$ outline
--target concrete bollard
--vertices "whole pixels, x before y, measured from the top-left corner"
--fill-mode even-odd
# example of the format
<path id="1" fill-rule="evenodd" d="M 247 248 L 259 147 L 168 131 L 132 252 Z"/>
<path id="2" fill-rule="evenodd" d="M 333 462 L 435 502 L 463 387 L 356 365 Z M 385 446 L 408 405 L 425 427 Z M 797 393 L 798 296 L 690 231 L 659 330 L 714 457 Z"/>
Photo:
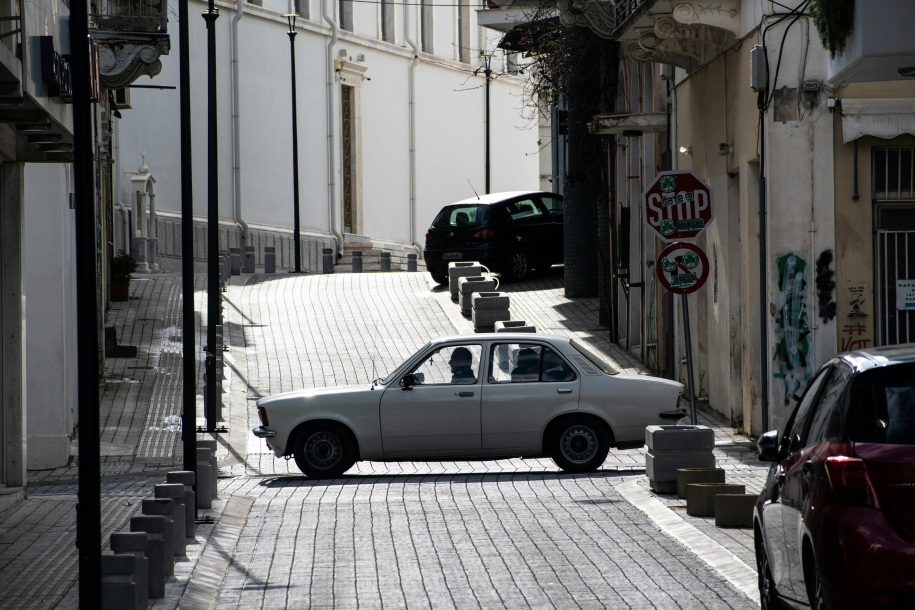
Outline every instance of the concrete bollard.
<path id="1" fill-rule="evenodd" d="M 647 446 L 646 461 L 646 474 L 649 479 L 651 489 L 657 493 L 672 494 L 677 492 L 677 470 L 685 468 L 715 468 L 714 445 L 714 431 L 706 426 L 655 425 L 646 427 L 645 442 Z"/>
<path id="2" fill-rule="evenodd" d="M 246 274 L 255 274 L 255 246 L 245 246 L 242 261 L 242 272 Z"/>
<path id="3" fill-rule="evenodd" d="M 363 273 L 363 268 L 362 251 L 352 251 L 352 273 Z"/>
<path id="4" fill-rule="evenodd" d="M 449 264 L 448 272 L 450 293 L 453 301 L 458 301 L 459 293 L 459 277 L 480 276 L 483 271 L 482 266 L 477 263 L 469 262 L 453 262 Z"/>
<path id="5" fill-rule="evenodd" d="M 716 503 L 716 496 L 720 494 L 745 494 L 745 486 L 737 484 L 707 483 L 696 483 L 687 486 L 687 514 L 694 516 L 705 517 L 711 517 L 715 516 Z"/>
<path id="6" fill-rule="evenodd" d="M 122 555 L 103 555 L 101 563 L 102 578 L 101 605 L 102 610 L 137 610 L 136 599 L 136 586 L 133 579 L 136 569 L 136 557 L 130 553 Z"/>
<path id="7" fill-rule="evenodd" d="M 380 272 L 391 272 L 391 252 L 382 252 L 380 256 Z"/>
<path id="8" fill-rule="evenodd" d="M 198 484 L 198 505 L 202 508 L 211 508 L 213 496 L 210 460 L 212 453 L 211 449 L 198 446 L 196 459 L 197 471 L 199 475 Z"/>
<path id="9" fill-rule="evenodd" d="M 172 499 L 175 505 L 172 517 L 173 521 L 174 553 L 177 556 L 185 556 L 187 543 L 185 520 L 184 491 L 184 486 L 181 484 L 159 484 L 154 486 L 154 492 L 157 499 Z"/>
<path id="10" fill-rule="evenodd" d="M 165 578 L 174 574 L 175 553 L 174 518 L 174 502 L 170 499 L 144 499 L 142 502 L 142 512 L 144 516 L 153 517 L 160 516 L 164 518 L 164 525 L 162 534 L 163 538 L 164 562 L 164 570 Z"/>
<path id="11" fill-rule="evenodd" d="M 407 265 L 407 272 L 417 272 L 417 254 L 413 253 L 409 253 L 407 257 L 408 260 Z"/>
<path id="12" fill-rule="evenodd" d="M 197 500 L 194 488 L 196 476 L 194 471 L 173 471 L 167 473 L 166 483 L 171 484 L 180 484 L 184 485 L 185 519 L 185 533 L 187 538 L 195 538 L 196 532 L 196 512 Z"/>
<path id="13" fill-rule="evenodd" d="M 470 295 L 472 306 L 471 317 L 475 332 L 495 332 L 494 324 L 498 321 L 506 321 L 510 319 L 510 314 L 509 310 L 510 298 L 497 292 L 477 292 Z"/>
<path id="14" fill-rule="evenodd" d="M 147 561 L 147 585 L 149 598 L 161 598 L 165 596 L 166 563 L 165 558 L 165 540 L 164 540 L 166 516 L 140 516 L 132 517 L 130 523 L 131 532 L 144 533 L 147 537 L 147 547 L 145 551 L 145 557 Z"/>
<path id="15" fill-rule="evenodd" d="M 536 327 L 532 325 L 528 325 L 524 320 L 508 320 L 506 321 L 496 321 L 494 324 L 494 331 L 497 333 L 513 333 L 517 332 L 528 333 L 536 333 Z"/>
<path id="16" fill-rule="evenodd" d="M 211 499 L 215 500 L 218 496 L 218 489 L 217 485 L 218 479 L 218 468 L 216 454 L 218 443 L 216 440 L 197 440 L 197 448 L 205 448 L 211 450 L 210 464 L 211 486 Z"/>
<path id="17" fill-rule="evenodd" d="M 231 275 L 240 275 L 241 271 L 241 248 L 230 248 L 230 271 Z"/>
<path id="18" fill-rule="evenodd" d="M 323 248 L 322 251 L 322 258 L 323 274 L 332 274 L 334 268 L 333 249 L 329 248 Z"/>
<path id="19" fill-rule="evenodd" d="M 462 314 L 470 316 L 472 312 L 472 301 L 474 293 L 487 292 L 491 292 L 495 290 L 497 280 L 483 276 L 465 276 L 459 278 L 458 282 L 459 304 Z"/>
<path id="20" fill-rule="evenodd" d="M 677 488 L 678 498 L 685 499 L 688 485 L 699 483 L 725 483 L 725 471 L 720 468 L 704 469 L 706 468 L 685 468 L 677 470 Z"/>
<path id="21" fill-rule="evenodd" d="M 121 532 L 111 534 L 110 544 L 112 551 L 116 554 L 130 554 L 136 556 L 136 569 L 134 574 L 135 592 L 135 607 L 139 609 L 146 609 L 148 605 L 148 561 L 145 554 L 148 548 L 148 537 L 146 533 L 140 532 L 129 533 Z"/>
<path id="22" fill-rule="evenodd" d="M 755 494 L 717 494 L 715 498 L 715 527 L 736 528 L 753 528 L 753 509 L 759 496 Z"/>
<path id="23" fill-rule="evenodd" d="M 264 261 L 265 273 L 276 273 L 276 262 L 275 247 L 268 247 L 270 246 L 264 248 L 265 252 L 264 257 Z"/>

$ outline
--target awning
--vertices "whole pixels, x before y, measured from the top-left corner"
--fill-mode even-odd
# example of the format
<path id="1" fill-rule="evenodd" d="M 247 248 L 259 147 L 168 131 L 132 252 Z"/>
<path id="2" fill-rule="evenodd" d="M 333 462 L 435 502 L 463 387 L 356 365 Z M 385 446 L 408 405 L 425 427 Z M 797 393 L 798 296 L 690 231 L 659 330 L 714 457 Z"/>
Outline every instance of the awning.
<path id="1" fill-rule="evenodd" d="M 602 115 L 595 116 L 589 126 L 591 134 L 613 134 L 640 135 L 644 133 L 657 133 L 665 131 L 667 127 L 668 115 L 662 112 L 658 113 L 624 114 Z"/>
<path id="2" fill-rule="evenodd" d="M 883 139 L 891 139 L 903 134 L 915 135 L 915 98 L 881 99 L 843 99 L 841 101 L 843 140 L 846 144 L 867 135 Z"/>

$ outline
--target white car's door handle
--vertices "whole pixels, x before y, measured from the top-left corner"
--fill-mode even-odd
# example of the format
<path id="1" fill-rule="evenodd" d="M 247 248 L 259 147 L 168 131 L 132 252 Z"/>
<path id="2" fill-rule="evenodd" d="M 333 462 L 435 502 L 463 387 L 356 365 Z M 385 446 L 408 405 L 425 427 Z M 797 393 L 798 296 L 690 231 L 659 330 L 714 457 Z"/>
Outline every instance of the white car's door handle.
<path id="1" fill-rule="evenodd" d="M 458 392 L 455 392 L 455 395 L 464 397 L 467 396 L 473 396 L 475 392 L 471 391 L 462 391 Z"/>
<path id="2" fill-rule="evenodd" d="M 559 393 L 570 393 L 572 392 L 572 388 L 558 388 L 557 391 Z"/>

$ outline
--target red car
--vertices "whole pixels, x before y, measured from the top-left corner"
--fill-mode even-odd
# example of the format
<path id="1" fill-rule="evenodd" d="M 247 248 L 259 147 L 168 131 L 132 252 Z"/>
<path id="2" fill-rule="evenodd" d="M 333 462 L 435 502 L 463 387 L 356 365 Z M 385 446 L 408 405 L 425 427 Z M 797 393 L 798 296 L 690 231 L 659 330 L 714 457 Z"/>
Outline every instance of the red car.
<path id="1" fill-rule="evenodd" d="M 761 602 L 764 610 L 789 607 L 823 609 L 915 608 L 915 344 L 845 353 L 825 364 L 809 382 L 780 438 L 776 430 L 765 433 L 758 441 L 760 459 L 773 462 L 764 488 L 754 509 L 754 530 Z"/>

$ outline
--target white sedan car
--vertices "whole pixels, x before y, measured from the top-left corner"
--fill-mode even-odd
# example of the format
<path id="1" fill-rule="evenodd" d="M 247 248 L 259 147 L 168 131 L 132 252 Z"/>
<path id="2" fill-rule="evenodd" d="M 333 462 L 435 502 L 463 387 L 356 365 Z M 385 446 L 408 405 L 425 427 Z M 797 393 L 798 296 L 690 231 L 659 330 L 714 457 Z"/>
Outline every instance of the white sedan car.
<path id="1" fill-rule="evenodd" d="M 601 466 L 611 446 L 622 449 L 642 447 L 647 425 L 673 423 L 686 414 L 677 410 L 683 384 L 659 378 L 617 372 L 575 339 L 554 335 L 521 333 L 454 335 L 429 342 L 387 376 L 365 385 L 295 391 L 261 399 L 256 403 L 262 425 L 252 431 L 279 456 L 293 456 L 299 468 L 311 478 L 337 477 L 359 460 L 385 461 L 462 460 L 550 457 L 566 472 L 593 472 Z"/>

